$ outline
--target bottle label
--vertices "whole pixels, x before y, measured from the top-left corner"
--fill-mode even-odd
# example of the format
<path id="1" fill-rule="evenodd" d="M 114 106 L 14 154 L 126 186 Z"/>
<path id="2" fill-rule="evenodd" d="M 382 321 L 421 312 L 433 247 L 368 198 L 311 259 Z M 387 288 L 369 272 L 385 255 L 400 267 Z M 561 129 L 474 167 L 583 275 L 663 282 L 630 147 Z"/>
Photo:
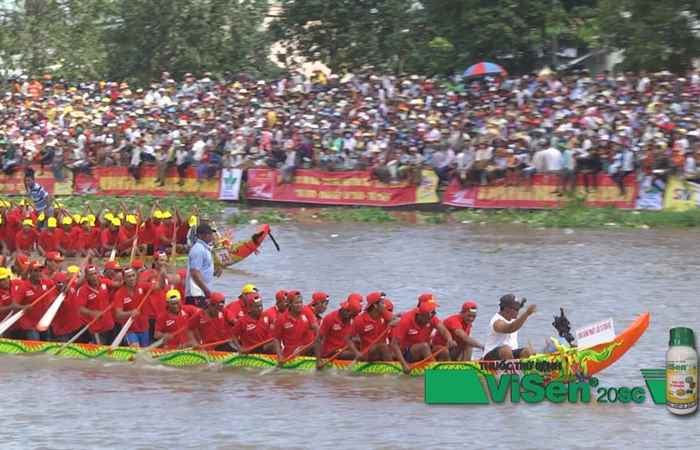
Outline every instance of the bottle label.
<path id="1" fill-rule="evenodd" d="M 698 371 L 696 362 L 688 361 L 667 361 L 666 372 L 666 394 L 667 404 L 676 409 L 690 409 L 696 407 L 698 395 Z"/>

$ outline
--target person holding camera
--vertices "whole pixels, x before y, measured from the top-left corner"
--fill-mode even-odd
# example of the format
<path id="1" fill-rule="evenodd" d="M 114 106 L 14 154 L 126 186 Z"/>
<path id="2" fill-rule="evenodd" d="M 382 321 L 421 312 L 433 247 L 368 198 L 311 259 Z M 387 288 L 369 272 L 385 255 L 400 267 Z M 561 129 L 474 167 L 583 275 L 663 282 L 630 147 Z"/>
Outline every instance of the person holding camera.
<path id="1" fill-rule="evenodd" d="M 525 358 L 531 355 L 531 351 L 526 348 L 519 347 L 518 342 L 518 331 L 525 323 L 530 316 L 536 312 L 536 305 L 530 305 L 523 314 L 519 314 L 519 310 L 525 305 L 526 299 L 519 300 L 512 294 L 506 294 L 500 298 L 499 307 L 500 311 L 492 317 L 489 323 L 489 330 L 488 335 L 484 344 L 484 353 L 483 360 L 505 360 Z"/>

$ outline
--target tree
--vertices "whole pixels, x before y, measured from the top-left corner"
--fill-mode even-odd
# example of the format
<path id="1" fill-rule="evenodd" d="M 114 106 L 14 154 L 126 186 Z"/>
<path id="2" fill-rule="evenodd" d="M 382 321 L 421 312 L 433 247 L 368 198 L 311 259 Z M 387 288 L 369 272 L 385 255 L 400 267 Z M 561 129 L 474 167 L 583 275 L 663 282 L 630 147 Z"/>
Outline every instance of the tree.
<path id="1" fill-rule="evenodd" d="M 654 71 L 668 70 L 680 73 L 691 67 L 693 58 L 700 56 L 700 42 L 695 28 L 700 18 L 698 2 L 694 0 L 666 0 L 662 1 L 646 0 L 601 0 L 599 15 L 605 42 L 610 46 L 624 51 L 623 69 L 636 71 L 645 69 Z"/>

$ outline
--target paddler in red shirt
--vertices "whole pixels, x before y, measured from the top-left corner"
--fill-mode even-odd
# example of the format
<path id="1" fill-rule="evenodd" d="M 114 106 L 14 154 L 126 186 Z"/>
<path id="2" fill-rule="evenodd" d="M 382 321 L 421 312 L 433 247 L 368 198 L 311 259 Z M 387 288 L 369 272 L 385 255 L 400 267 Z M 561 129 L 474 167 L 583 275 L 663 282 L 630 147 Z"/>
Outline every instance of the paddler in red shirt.
<path id="1" fill-rule="evenodd" d="M 466 361 L 471 360 L 472 351 L 474 347 L 483 349 L 483 345 L 479 342 L 470 336 L 472 325 L 477 315 L 477 304 L 472 301 L 467 301 L 462 306 L 461 313 L 452 315 L 442 322 L 445 327 L 450 333 L 457 345 L 450 349 L 450 358 L 454 361 Z M 446 346 L 446 341 L 440 332 L 433 335 L 432 344 L 432 348 L 434 351 L 437 347 Z"/>
<path id="2" fill-rule="evenodd" d="M 64 216 L 61 220 L 61 228 L 57 228 L 56 233 L 59 244 L 59 251 L 63 254 L 70 257 L 75 256 L 76 252 L 75 250 L 77 243 L 73 234 L 72 233 L 74 229 L 73 224 L 73 220 L 71 216 Z"/>
<path id="3" fill-rule="evenodd" d="M 119 235 L 119 230 L 121 226 L 121 219 L 117 218 L 112 218 L 109 223 L 107 228 L 102 229 L 100 239 L 101 250 L 103 255 L 110 255 L 113 249 L 116 249 L 117 247 Z"/>
<path id="4" fill-rule="evenodd" d="M 138 220 L 136 215 L 128 214 L 125 218 L 125 223 L 120 228 L 118 234 L 118 254 L 126 256 L 130 255 L 135 240 L 137 236 L 138 228 Z M 145 251 L 145 245 L 143 249 Z"/>
<path id="5" fill-rule="evenodd" d="M 264 313 L 268 317 L 271 322 L 271 327 L 274 327 L 274 324 L 277 318 L 288 309 L 287 291 L 283 290 L 278 290 L 275 295 L 276 304 L 267 309 Z"/>
<path id="6" fill-rule="evenodd" d="M 279 365 L 283 365 L 286 359 L 292 355 L 299 356 L 304 355 L 309 356 L 314 353 L 311 346 L 314 342 L 319 330 L 318 324 L 316 318 L 309 308 L 304 305 L 301 293 L 297 290 L 292 290 L 287 292 L 287 296 L 289 304 L 288 310 L 284 312 L 281 316 L 277 318 L 273 331 L 274 343 Z"/>
<path id="7" fill-rule="evenodd" d="M 334 356 L 339 359 L 352 359 L 357 357 L 361 354 L 352 341 L 352 324 L 355 317 L 362 312 L 362 306 L 363 298 L 361 294 L 355 293 L 351 293 L 347 298 L 345 302 L 341 304 L 340 308 L 330 313 L 323 318 L 319 331 L 315 347 L 315 351 L 317 368 L 320 368 L 324 357 L 325 359 Z"/>
<path id="8" fill-rule="evenodd" d="M 67 342 L 86 324 L 80 313 L 80 307 L 77 301 L 77 284 L 74 283 L 66 289 L 66 285 L 73 274 L 79 272 L 78 266 L 72 266 L 68 268 L 69 274 L 60 271 L 55 275 L 54 280 L 58 292 L 65 290 L 65 298 L 54 319 L 51 323 L 51 329 L 54 341 L 63 342 Z M 90 337 L 87 333 L 83 333 L 75 342 L 82 343 L 89 343 Z"/>
<path id="9" fill-rule="evenodd" d="M 393 330 L 391 344 L 395 356 L 401 364 L 406 373 L 410 372 L 410 363 L 418 362 L 430 357 L 432 353 L 430 342 L 432 333 L 435 328 L 446 340 L 449 349 L 457 345 L 449 332 L 444 326 L 436 315 L 437 303 L 433 297 L 422 302 L 420 306 L 402 315 L 400 322 Z M 445 350 L 436 355 L 437 360 L 449 360 L 449 352 Z"/>
<path id="10" fill-rule="evenodd" d="M 114 335 L 113 331 L 114 325 L 113 313 L 106 308 L 111 306 L 110 292 L 107 284 L 101 281 L 99 275 L 97 267 L 93 265 L 89 265 L 85 270 L 85 281 L 77 292 L 77 302 L 80 307 L 80 312 L 86 324 L 96 318 L 100 317 L 90 326 L 89 331 L 92 336 L 92 342 L 98 344 L 109 345 L 113 341 Z"/>
<path id="11" fill-rule="evenodd" d="M 40 302 L 31 307 L 31 303 L 38 299 L 48 291 L 52 289 L 54 285 L 54 281 L 43 278 L 42 273 L 44 267 L 42 263 L 38 261 L 32 261 L 30 264 L 29 275 L 28 279 L 18 291 L 16 299 L 18 303 L 19 309 L 26 309 L 24 316 L 18 321 L 18 328 L 23 331 L 24 339 L 33 340 L 48 340 L 50 336 L 48 332 L 38 332 L 35 327 L 57 295 L 54 288 L 52 293 L 45 295 Z"/>
<path id="12" fill-rule="evenodd" d="M 390 330 L 390 325 L 393 318 L 392 314 L 387 308 L 390 304 L 392 309 L 394 309 L 384 292 L 373 292 L 367 295 L 367 305 L 366 310 L 356 317 L 353 322 L 353 336 L 359 340 L 358 349 L 362 355 L 359 359 L 367 361 L 391 361 L 393 358 L 393 354 L 387 342 L 389 337 Z"/>
<path id="13" fill-rule="evenodd" d="M 169 349 L 174 349 L 197 345 L 191 330 L 194 319 L 198 319 L 197 315 L 201 313 L 200 309 L 192 305 L 181 305 L 181 300 L 179 291 L 172 289 L 166 293 L 166 311 L 158 317 L 156 321 L 154 339 L 157 340 L 165 338 L 162 348 Z"/>
<path id="14" fill-rule="evenodd" d="M 61 253 L 57 251 L 50 251 L 45 254 L 45 258 L 43 276 L 48 279 L 52 279 L 59 273 L 61 273 L 61 265 L 64 259 Z"/>
<path id="15" fill-rule="evenodd" d="M 147 347 L 150 343 L 150 338 L 148 316 L 143 310 L 142 300 L 149 291 L 150 287 L 149 283 L 139 283 L 137 273 L 132 267 L 128 267 L 123 270 L 124 283 L 121 287 L 117 289 L 113 296 L 114 314 L 119 330 L 127 322 L 130 317 L 134 319 L 125 337 L 127 345 L 138 347 Z"/>
<path id="16" fill-rule="evenodd" d="M 225 302 L 225 295 L 219 292 L 212 292 L 208 299 L 207 306 L 193 323 L 193 330 L 195 338 L 201 344 L 207 344 L 233 338 L 233 329 L 224 318 L 223 309 Z M 232 351 L 233 349 L 228 342 L 215 347 L 211 350 L 224 351 Z"/>
<path id="17" fill-rule="evenodd" d="M 252 284 L 247 284 L 243 286 L 241 293 L 237 299 L 229 304 L 224 309 L 225 320 L 233 327 L 237 321 L 245 315 L 245 303 L 246 297 L 250 294 L 257 293 L 257 288 Z"/>
<path id="18" fill-rule="evenodd" d="M 32 219 L 27 218 L 22 221 L 22 227 L 15 235 L 15 245 L 16 251 L 28 254 L 32 254 L 35 250 L 38 238 L 38 234 L 34 228 L 34 223 Z"/>
<path id="19" fill-rule="evenodd" d="M 245 315 L 239 320 L 238 320 L 233 328 L 233 343 L 239 348 L 239 352 L 243 354 L 248 353 L 254 353 L 273 354 L 275 350 L 272 340 L 272 322 L 266 312 L 263 312 L 263 301 L 258 293 L 248 294 L 245 304 Z"/>
<path id="20" fill-rule="evenodd" d="M 314 292 L 312 295 L 312 300 L 309 306 L 313 312 L 319 323 L 321 323 L 324 314 L 327 309 L 328 305 L 330 301 L 330 297 L 327 293 L 323 292 Z"/>
<path id="21" fill-rule="evenodd" d="M 2 321 L 16 310 L 15 300 L 16 288 L 13 289 L 13 280 L 11 280 L 11 270 L 5 267 L 0 267 L 0 323 Z M 16 324 L 5 333 L 4 337 L 10 338 L 12 339 L 21 338 L 17 332 L 17 326 Z M 20 282 L 20 280 L 16 280 L 15 281 Z"/>
<path id="22" fill-rule="evenodd" d="M 82 218 L 79 227 L 74 227 L 71 231 L 70 236 L 74 245 L 75 255 L 86 256 L 90 255 L 95 256 L 100 255 L 100 246 L 101 230 L 95 226 L 90 216 Z"/>
<path id="23" fill-rule="evenodd" d="M 57 231 L 57 219 L 53 217 L 49 217 L 47 220 L 47 226 L 40 232 L 38 240 L 38 246 L 44 255 L 50 252 L 60 251 L 60 235 Z"/>

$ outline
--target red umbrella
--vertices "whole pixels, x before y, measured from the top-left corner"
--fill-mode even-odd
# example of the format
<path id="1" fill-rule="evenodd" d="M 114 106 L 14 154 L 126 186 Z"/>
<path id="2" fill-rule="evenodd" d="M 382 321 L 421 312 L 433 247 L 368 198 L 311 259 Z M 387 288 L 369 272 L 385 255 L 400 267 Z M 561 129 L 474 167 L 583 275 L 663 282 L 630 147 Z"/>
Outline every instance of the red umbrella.
<path id="1" fill-rule="evenodd" d="M 490 75 L 500 75 L 504 76 L 508 74 L 507 73 L 504 68 L 497 64 L 489 62 L 481 62 L 471 66 L 464 71 L 463 76 L 467 78 L 472 77 L 478 77 Z"/>

